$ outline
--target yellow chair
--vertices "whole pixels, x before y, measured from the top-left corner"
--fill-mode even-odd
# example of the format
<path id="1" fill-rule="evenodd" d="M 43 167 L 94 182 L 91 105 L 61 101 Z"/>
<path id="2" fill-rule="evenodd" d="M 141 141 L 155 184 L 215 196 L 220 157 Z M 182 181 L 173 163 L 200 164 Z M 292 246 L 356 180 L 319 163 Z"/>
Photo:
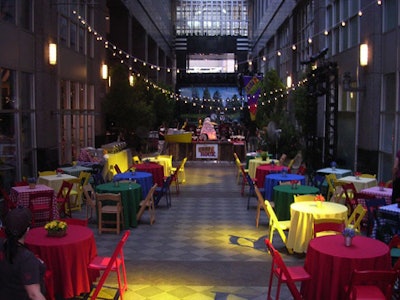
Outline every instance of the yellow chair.
<path id="1" fill-rule="evenodd" d="M 234 152 L 233 155 L 234 155 L 235 163 L 238 169 L 237 176 L 237 184 L 241 183 L 240 182 L 240 178 L 242 175 L 242 181 L 244 181 L 246 180 L 243 176 L 241 169 L 242 166 L 246 174 L 247 172 L 248 174 L 248 169 L 245 168 L 245 164 L 241 162 L 237 154 L 237 153 Z"/>
<path id="2" fill-rule="evenodd" d="M 367 212 L 365 208 L 360 204 L 358 204 L 354 210 L 353 211 L 353 212 L 348 219 L 346 225 L 347 227 L 351 227 L 355 229 L 357 233 L 361 232 L 361 223 L 363 219 Z"/>
<path id="3" fill-rule="evenodd" d="M 39 171 L 38 174 L 40 176 L 44 176 L 55 175 L 58 173 L 55 171 Z"/>
<path id="4" fill-rule="evenodd" d="M 365 178 L 371 178 L 376 179 L 376 174 L 374 174 L 362 173 L 360 176 L 360 177 Z"/>
<path id="5" fill-rule="evenodd" d="M 187 159 L 187 157 L 185 157 L 182 161 L 179 167 L 176 180 L 177 180 L 176 184 L 177 182 L 178 184 L 178 179 L 181 183 L 185 183 L 186 179 L 185 175 L 185 171 L 184 167 L 186 163 Z M 174 174 L 175 171 L 176 173 L 177 167 L 172 167 L 171 170 L 171 174 Z"/>
<path id="6" fill-rule="evenodd" d="M 295 203 L 299 202 L 310 201 L 314 201 L 315 195 L 311 194 L 306 194 L 304 195 L 294 195 L 294 201 Z"/>
<path id="7" fill-rule="evenodd" d="M 268 216 L 266 206 L 264 202 L 265 200 L 263 196 L 257 186 L 255 184 L 254 189 L 257 197 L 257 201 L 256 218 L 256 225 L 257 229 L 259 226 L 259 222 L 260 218 L 261 210 L 265 210 L 264 211 L 268 218 L 269 220 L 269 214 Z M 270 204 L 273 208 L 274 206 L 274 202 L 270 202 Z"/>
<path id="8" fill-rule="evenodd" d="M 332 173 L 333 174 L 329 174 L 325 175 L 326 181 L 328 186 L 327 197 L 327 201 L 330 201 L 331 198 L 335 192 L 335 182 L 337 182 L 337 179 L 336 174 Z"/>
<path id="9" fill-rule="evenodd" d="M 265 203 L 266 211 L 269 217 L 269 229 L 270 227 L 269 233 L 270 231 L 269 238 L 269 239 L 272 244 L 273 235 L 275 230 L 277 230 L 283 242 L 286 244 L 287 237 L 286 236 L 284 232 L 285 231 L 289 230 L 290 226 L 290 220 L 279 221 L 275 213 L 271 204 L 267 199 L 263 202 Z"/>
<path id="10" fill-rule="evenodd" d="M 142 162 L 139 156 L 135 155 L 137 156 L 133 156 L 133 163 L 136 164 L 140 164 Z"/>
<path id="11" fill-rule="evenodd" d="M 82 200 L 83 190 L 83 186 L 87 185 L 89 182 L 89 178 L 90 180 L 91 173 L 82 171 L 79 177 L 75 179 L 73 179 L 67 180 L 70 182 L 74 184 L 74 186 L 70 194 L 70 199 L 72 196 L 73 200 L 71 200 L 71 210 L 81 210 Z"/>

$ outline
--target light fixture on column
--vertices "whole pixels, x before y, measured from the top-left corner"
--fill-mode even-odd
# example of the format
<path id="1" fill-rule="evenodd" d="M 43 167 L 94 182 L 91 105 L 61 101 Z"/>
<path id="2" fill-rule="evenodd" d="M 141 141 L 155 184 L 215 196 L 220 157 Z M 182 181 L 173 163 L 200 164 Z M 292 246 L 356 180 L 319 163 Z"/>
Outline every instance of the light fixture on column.
<path id="1" fill-rule="evenodd" d="M 364 67 L 368 65 L 368 45 L 366 44 L 361 44 L 360 47 L 360 66 Z"/>
<path id="2" fill-rule="evenodd" d="M 288 75 L 286 79 L 286 84 L 287 88 L 291 88 L 292 86 L 292 79 L 291 75 Z"/>
<path id="3" fill-rule="evenodd" d="M 56 65 L 57 61 L 57 45 L 54 43 L 49 43 L 49 64 L 52 65 Z"/>
<path id="4" fill-rule="evenodd" d="M 102 79 L 108 79 L 108 66 L 107 64 L 103 64 L 101 68 L 101 75 Z"/>

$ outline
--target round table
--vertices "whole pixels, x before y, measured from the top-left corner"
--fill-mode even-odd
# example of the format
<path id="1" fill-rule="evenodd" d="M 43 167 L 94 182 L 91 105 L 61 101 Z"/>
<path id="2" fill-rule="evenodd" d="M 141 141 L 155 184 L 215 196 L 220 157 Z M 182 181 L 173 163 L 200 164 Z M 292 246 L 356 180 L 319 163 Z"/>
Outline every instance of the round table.
<path id="1" fill-rule="evenodd" d="M 318 188 L 312 186 L 302 185 L 298 185 L 295 189 L 290 185 L 277 185 L 273 187 L 273 194 L 272 198 L 274 199 L 275 207 L 275 211 L 278 219 L 283 220 L 288 220 L 291 218 L 290 211 L 290 206 L 294 201 L 294 195 L 315 194 L 319 192 Z"/>
<path id="2" fill-rule="evenodd" d="M 96 186 L 96 192 L 103 193 L 121 193 L 121 197 L 123 209 L 124 224 L 124 228 L 135 227 L 137 226 L 136 214 L 139 208 L 139 205 L 142 198 L 142 193 L 140 184 L 134 183 L 119 183 L 117 186 L 113 181 L 108 183 L 102 184 Z"/>
<path id="3" fill-rule="evenodd" d="M 113 181 L 128 180 L 136 181 L 136 183 L 140 184 L 142 191 L 142 199 L 145 199 L 149 191 L 153 185 L 153 178 L 152 173 L 135 171 L 135 172 L 128 171 L 126 172 L 114 175 L 113 180 Z"/>
<path id="4" fill-rule="evenodd" d="M 251 177 L 254 178 L 256 178 L 257 187 L 262 188 L 264 187 L 265 176 L 272 173 L 281 173 L 283 169 L 288 167 L 274 164 L 263 164 L 265 165 L 261 165 L 256 168 L 255 177 Z"/>
<path id="5" fill-rule="evenodd" d="M 148 157 L 143 160 L 147 160 L 150 162 L 154 162 L 163 166 L 164 176 L 168 177 L 171 173 L 172 167 L 172 156 L 168 155 L 160 155 L 156 157 Z"/>
<path id="6" fill-rule="evenodd" d="M 90 262 L 97 254 L 96 244 L 92 230 L 86 227 L 75 225 L 68 225 L 67 234 L 62 237 L 47 237 L 47 231 L 42 227 L 30 229 L 25 239 L 25 243 L 27 247 L 44 261 L 48 269 L 52 270 L 55 294 L 60 295 L 64 298 L 71 298 L 78 296 L 82 293 L 87 293 L 91 291 L 91 285 L 98 275 L 98 272 L 92 272 L 88 270 L 87 266 Z"/>
<path id="7" fill-rule="evenodd" d="M 290 228 L 286 245 L 290 252 L 292 249 L 294 252 L 301 253 L 306 252 L 309 243 L 313 236 L 313 227 L 314 219 L 328 218 L 337 219 L 347 219 L 347 214 L 348 210 L 346 206 L 335 202 L 323 202 L 322 206 L 318 207 L 315 201 L 305 201 L 291 204 L 290 209 L 291 216 L 290 223 Z"/>
<path id="8" fill-rule="evenodd" d="M 156 182 L 159 187 L 163 185 L 164 173 L 163 166 L 156 163 L 148 162 L 144 162 L 146 163 L 137 164 L 133 166 L 137 172 L 138 171 L 147 172 L 152 174 L 153 176 L 153 181 L 155 184 Z"/>
<path id="9" fill-rule="evenodd" d="M 391 270 L 391 261 L 389 247 L 381 241 L 362 236 L 357 236 L 353 238 L 352 245 L 347 248 L 344 244 L 344 237 L 341 235 L 330 235 L 312 239 L 309 244 L 304 266 L 311 276 L 312 280 L 302 283 L 302 292 L 306 299 L 345 299 L 345 286 L 349 284 L 352 271 L 355 269 L 360 270 Z"/>
<path id="10" fill-rule="evenodd" d="M 270 174 L 265 177 L 264 188 L 265 193 L 264 197 L 269 200 L 273 202 L 273 187 L 278 186 L 281 181 L 284 182 L 295 180 L 297 180 L 299 185 L 305 185 L 305 176 L 303 175 L 293 174 L 289 174 L 273 173 L 275 174 Z"/>

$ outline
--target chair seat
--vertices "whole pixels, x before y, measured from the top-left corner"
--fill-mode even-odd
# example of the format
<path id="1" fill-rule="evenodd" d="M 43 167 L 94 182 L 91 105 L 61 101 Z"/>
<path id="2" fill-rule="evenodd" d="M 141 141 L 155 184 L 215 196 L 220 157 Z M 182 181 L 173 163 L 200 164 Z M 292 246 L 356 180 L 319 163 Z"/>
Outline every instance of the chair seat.
<path id="1" fill-rule="evenodd" d="M 121 210 L 116 206 L 111 205 L 107 205 L 102 207 L 102 212 L 105 213 L 117 213 Z"/>
<path id="2" fill-rule="evenodd" d="M 293 266 L 287 268 L 290 274 L 290 275 L 294 281 L 303 281 L 308 280 L 311 278 L 309 274 L 309 273 L 306 272 L 303 266 Z M 282 274 L 282 280 L 286 281 L 286 278 L 284 274 Z M 280 272 L 280 269 L 277 269 L 277 272 Z"/>
<path id="3" fill-rule="evenodd" d="M 97 256 L 90 262 L 89 267 L 90 269 L 101 270 L 105 270 L 111 259 L 111 257 L 107 257 Z M 122 262 L 122 260 L 118 257 L 113 264 L 111 270 L 114 271 L 117 269 L 117 266 L 120 266 Z"/>
<path id="4" fill-rule="evenodd" d="M 385 300 L 386 298 L 385 296 L 380 289 L 376 286 L 371 286 L 361 285 L 359 286 L 355 286 L 353 290 L 354 291 L 355 291 L 356 298 L 353 300 L 381 300 L 379 299 Z"/>
<path id="5" fill-rule="evenodd" d="M 286 220 L 282 221 L 279 221 L 280 227 L 281 225 L 282 230 L 289 230 L 290 228 L 290 220 Z"/>

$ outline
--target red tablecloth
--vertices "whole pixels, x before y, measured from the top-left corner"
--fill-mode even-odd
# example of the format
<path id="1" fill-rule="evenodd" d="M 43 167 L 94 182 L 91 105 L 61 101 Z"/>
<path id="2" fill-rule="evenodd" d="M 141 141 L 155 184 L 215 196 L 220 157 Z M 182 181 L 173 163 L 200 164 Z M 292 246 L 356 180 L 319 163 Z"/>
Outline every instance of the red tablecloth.
<path id="1" fill-rule="evenodd" d="M 391 268 L 391 260 L 388 246 L 382 242 L 374 239 L 362 236 L 356 236 L 353 240 L 352 246 L 348 247 L 344 246 L 344 237 L 341 235 L 330 235 L 313 239 L 310 241 L 305 261 L 305 268 L 310 274 L 312 278 L 309 282 L 302 283 L 302 291 L 306 299 L 329 299 L 336 300 L 345 298 L 344 293 L 345 286 L 349 284 L 351 274 L 354 269 L 362 270 L 381 269 L 387 270 Z"/>
<path id="2" fill-rule="evenodd" d="M 153 176 L 153 182 L 157 184 L 160 188 L 163 184 L 164 173 L 163 166 L 156 163 L 149 162 L 147 163 L 137 164 L 133 166 L 137 171 L 150 172 Z"/>
<path id="3" fill-rule="evenodd" d="M 261 165 L 256 168 L 256 172 L 255 176 L 256 180 L 256 185 L 257 183 L 258 188 L 264 188 L 264 186 L 265 176 L 271 173 L 275 173 L 282 172 L 282 169 L 286 166 L 281 166 L 268 164 L 266 165 Z"/>
<path id="4" fill-rule="evenodd" d="M 46 230 L 42 227 L 31 229 L 28 233 L 25 242 L 28 248 L 41 258 L 46 264 L 48 269 L 52 270 L 54 281 L 54 287 L 55 293 L 60 295 L 64 298 L 71 298 L 85 292 L 90 292 L 91 288 L 91 283 L 95 280 L 98 273 L 90 273 L 87 267 L 89 263 L 97 254 L 96 244 L 92 230 L 83 226 L 69 225 L 66 236 L 62 237 L 48 237 Z"/>
<path id="5" fill-rule="evenodd" d="M 55 193 L 54 189 L 42 184 L 36 184 L 36 188 L 32 189 L 28 186 L 24 186 L 12 187 L 10 193 L 10 197 L 13 202 L 18 206 L 29 207 L 29 196 L 31 193 L 35 193 L 45 191 L 53 191 L 54 195 L 53 202 L 53 218 L 55 219 L 59 219 L 59 212 L 57 208 L 56 196 Z M 41 198 L 36 199 L 40 204 Z"/>

